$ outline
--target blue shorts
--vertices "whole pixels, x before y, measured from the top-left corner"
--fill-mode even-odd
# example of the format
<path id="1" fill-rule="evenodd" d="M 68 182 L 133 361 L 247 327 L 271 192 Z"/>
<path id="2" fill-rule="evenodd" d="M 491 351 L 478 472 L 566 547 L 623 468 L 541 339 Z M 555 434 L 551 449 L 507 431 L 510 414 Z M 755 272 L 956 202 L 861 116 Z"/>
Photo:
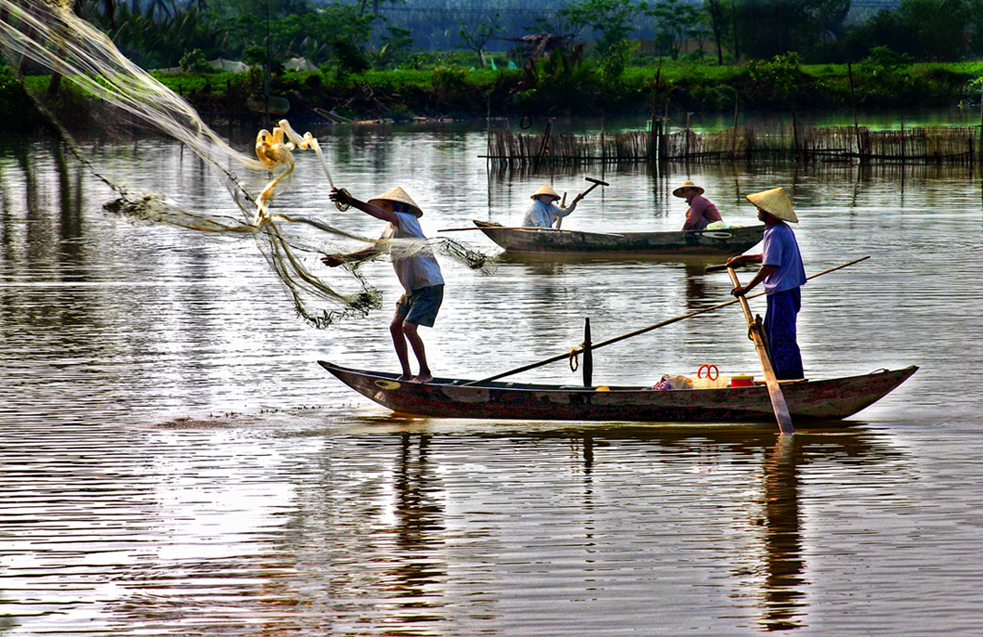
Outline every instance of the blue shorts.
<path id="1" fill-rule="evenodd" d="M 404 321 L 415 324 L 429 327 L 433 326 L 442 302 L 444 284 L 421 288 L 408 295 L 404 293 L 397 302 L 396 315 L 403 316 Z"/>

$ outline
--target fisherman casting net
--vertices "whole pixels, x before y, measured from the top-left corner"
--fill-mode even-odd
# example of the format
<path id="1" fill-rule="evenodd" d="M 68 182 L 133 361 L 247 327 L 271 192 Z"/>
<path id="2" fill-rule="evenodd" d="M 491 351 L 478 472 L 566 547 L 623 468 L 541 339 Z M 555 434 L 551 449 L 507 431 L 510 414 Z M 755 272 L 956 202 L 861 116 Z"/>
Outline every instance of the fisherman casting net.
<path id="1" fill-rule="evenodd" d="M 254 156 L 235 150 L 203 122 L 193 107 L 127 59 L 105 35 L 72 13 L 72 0 L 0 0 L 0 41 L 4 60 L 22 76 L 28 70 L 50 74 L 49 90 L 27 90 L 40 110 L 46 114 L 76 158 L 116 193 L 117 198 L 104 206 L 106 210 L 137 222 L 166 224 L 200 232 L 254 239 L 274 272 L 286 286 L 301 317 L 317 327 L 325 327 L 346 316 L 363 315 L 380 305 L 381 295 L 360 272 L 357 261 L 332 271 L 319 266 L 317 256 L 351 250 L 351 244 L 381 243 L 334 228 L 319 216 L 297 215 L 274 211 L 273 199 L 288 189 L 295 166 L 294 151 L 314 151 L 331 186 L 335 186 L 317 140 L 309 133 L 300 135 L 283 119 L 270 131 L 258 131 Z M 241 215 L 232 216 L 186 210 L 159 194 L 134 194 L 116 180 L 109 177 L 75 144 L 72 127 L 80 129 L 95 126 L 113 132 L 154 129 L 185 144 L 223 184 Z M 488 256 L 443 237 L 423 245 L 401 247 L 408 250 L 432 248 L 475 269 L 491 268 Z M 254 196 L 250 186 L 259 174 L 273 177 Z M 239 165 L 247 176 L 241 179 L 231 167 Z M 77 92 L 67 92 L 63 84 L 69 83 Z M 316 276 L 308 266 L 319 267 Z M 383 242 L 381 253 L 389 250 Z"/>

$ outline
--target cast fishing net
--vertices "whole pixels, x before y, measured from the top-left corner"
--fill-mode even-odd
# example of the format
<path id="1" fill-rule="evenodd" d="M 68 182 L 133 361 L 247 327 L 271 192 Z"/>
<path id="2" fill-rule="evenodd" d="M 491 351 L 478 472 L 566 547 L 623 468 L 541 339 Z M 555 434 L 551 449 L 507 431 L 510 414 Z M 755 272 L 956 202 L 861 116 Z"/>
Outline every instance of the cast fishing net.
<path id="1" fill-rule="evenodd" d="M 360 273 L 358 261 L 332 271 L 319 266 L 317 256 L 346 250 L 339 247 L 354 242 L 381 243 L 335 229 L 322 218 L 275 211 L 273 199 L 288 188 L 295 165 L 293 152 L 314 151 L 330 183 L 334 185 L 317 140 L 309 133 L 300 135 L 283 119 L 271 130 L 258 131 L 254 156 L 234 149 L 207 126 L 189 104 L 126 58 L 105 35 L 72 13 L 73 0 L 0 0 L 0 43 L 5 62 L 21 72 L 30 65 L 76 87 L 85 100 L 75 100 L 71 119 L 118 130 L 149 127 L 176 139 L 192 150 L 224 185 L 241 215 L 236 217 L 182 209 L 160 194 L 135 194 L 109 176 L 78 148 L 60 110 L 56 91 L 28 91 L 40 110 L 47 115 L 77 159 L 118 194 L 116 199 L 106 204 L 106 210 L 138 222 L 167 224 L 195 231 L 254 239 L 274 272 L 288 289 L 299 315 L 315 326 L 326 327 L 343 317 L 363 315 L 380 305 L 380 292 Z M 488 256 L 446 238 L 410 245 L 409 250 L 433 248 L 476 269 L 490 268 Z M 273 176 L 255 196 L 246 184 L 229 166 Z M 78 113 L 78 105 L 85 103 L 86 113 Z M 319 267 L 316 276 L 309 267 Z"/>

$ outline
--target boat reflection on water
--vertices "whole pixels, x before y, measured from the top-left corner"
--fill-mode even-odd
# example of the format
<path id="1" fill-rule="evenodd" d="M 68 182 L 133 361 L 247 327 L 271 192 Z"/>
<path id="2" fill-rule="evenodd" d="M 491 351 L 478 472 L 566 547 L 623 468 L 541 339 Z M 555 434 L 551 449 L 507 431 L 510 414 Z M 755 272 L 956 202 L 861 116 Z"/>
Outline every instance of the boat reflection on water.
<path id="1" fill-rule="evenodd" d="M 356 619 L 418 634 L 435 634 L 463 619 L 504 624 L 544 617 L 532 599 L 512 606 L 532 590 L 535 598 L 549 588 L 553 604 L 610 597 L 631 612 L 632 603 L 645 610 L 666 603 L 665 598 L 717 596 L 720 615 L 767 632 L 808 626 L 810 582 L 804 528 L 829 524 L 802 514 L 802 476 L 814 464 L 831 469 L 882 464 L 898 453 L 860 426 L 780 437 L 769 429 L 739 427 L 719 430 L 684 427 L 667 430 L 633 426 L 559 427 L 533 422 L 527 431 L 510 425 L 508 431 L 491 433 L 478 423 L 372 417 L 359 446 L 371 446 L 379 471 L 352 477 L 335 448 L 326 459 L 325 481 L 309 493 L 308 507 L 323 499 L 337 503 L 319 523 L 345 557 L 333 565 L 332 612 L 339 613 L 339 626 Z M 358 606 L 371 598 L 373 620 Z M 574 604 L 569 612 L 584 612 Z"/>
<path id="2" fill-rule="evenodd" d="M 613 253 L 609 254 L 599 253 L 563 253 L 551 254 L 502 252 L 495 257 L 499 263 L 526 265 L 538 273 L 563 273 L 564 266 L 596 265 L 611 265 L 650 264 L 675 266 L 682 265 L 702 273 L 706 266 L 724 263 L 731 255 L 726 254 L 716 255 L 665 255 L 638 253 Z"/>

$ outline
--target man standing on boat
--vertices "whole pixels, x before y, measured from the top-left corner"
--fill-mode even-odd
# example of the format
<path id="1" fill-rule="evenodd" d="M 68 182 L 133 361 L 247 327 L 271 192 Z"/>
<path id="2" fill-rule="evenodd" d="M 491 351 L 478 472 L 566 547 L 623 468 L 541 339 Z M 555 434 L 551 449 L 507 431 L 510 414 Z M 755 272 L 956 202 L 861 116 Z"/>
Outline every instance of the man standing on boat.
<path id="1" fill-rule="evenodd" d="M 366 202 L 358 201 L 345 190 L 333 189 L 329 196 L 332 201 L 351 206 L 388 223 L 378 244 L 346 255 L 328 255 L 322 258 L 323 264 L 333 267 L 349 262 L 374 257 L 388 247 L 395 272 L 405 291 L 397 302 L 395 314 L 390 325 L 390 331 L 402 371 L 399 380 L 427 383 L 434 379 L 427 362 L 424 344 L 418 332 L 419 325 L 433 327 L 443 296 L 444 282 L 439 265 L 426 239 L 418 220 L 423 215 L 422 211 L 402 188 L 396 187 Z M 419 363 L 419 374 L 414 377 L 409 363 L 407 341 L 412 348 Z"/>
<path id="2" fill-rule="evenodd" d="M 764 282 L 767 301 L 767 310 L 763 326 L 768 342 L 770 356 L 777 380 L 804 378 L 801 354 L 797 342 L 796 321 L 801 305 L 800 287 L 807 281 L 798 245 L 793 231 L 787 222 L 799 223 L 790 201 L 781 187 L 745 196 L 748 200 L 758 208 L 758 219 L 765 223 L 762 254 L 736 256 L 729 259 L 726 266 L 734 267 L 750 263 L 761 263 L 762 267 L 747 285 L 734 287 L 731 294 L 738 296 L 745 295 L 759 283 Z"/>
<path id="3" fill-rule="evenodd" d="M 686 214 L 686 219 L 682 228 L 683 231 L 692 230 L 704 230 L 710 223 L 723 221 L 715 205 L 702 194 L 706 191 L 701 187 L 695 185 L 691 180 L 687 179 L 677 188 L 673 192 L 674 196 L 685 199 L 689 207 Z"/>
<path id="4" fill-rule="evenodd" d="M 548 185 L 544 185 L 530 197 L 534 201 L 525 213 L 522 227 L 529 227 L 551 228 L 556 221 L 572 213 L 575 209 L 583 194 L 578 194 L 568 206 L 564 207 L 557 206 L 554 202 L 562 198 Z"/>

